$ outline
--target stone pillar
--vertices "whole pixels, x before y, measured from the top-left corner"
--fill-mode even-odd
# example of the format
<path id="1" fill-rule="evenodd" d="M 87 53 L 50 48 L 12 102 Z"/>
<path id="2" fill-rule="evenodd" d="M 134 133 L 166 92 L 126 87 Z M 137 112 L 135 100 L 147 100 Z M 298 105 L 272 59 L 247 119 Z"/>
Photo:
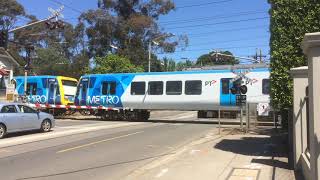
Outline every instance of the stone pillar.
<path id="1" fill-rule="evenodd" d="M 320 143 L 319 145 L 320 137 L 320 32 L 316 33 L 307 33 L 304 38 L 302 46 L 303 52 L 307 55 L 308 59 L 308 68 L 309 98 L 309 122 L 310 152 L 310 157 L 311 177 L 314 179 L 320 179 L 320 159 L 319 155 L 320 151 Z"/>

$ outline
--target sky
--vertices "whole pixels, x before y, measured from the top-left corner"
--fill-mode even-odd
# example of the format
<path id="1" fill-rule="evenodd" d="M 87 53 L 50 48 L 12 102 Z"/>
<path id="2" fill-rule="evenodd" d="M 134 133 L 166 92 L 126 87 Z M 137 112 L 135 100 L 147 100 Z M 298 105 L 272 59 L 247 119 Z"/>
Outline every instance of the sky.
<path id="1" fill-rule="evenodd" d="M 173 0 L 176 5 L 176 10 L 172 11 L 168 14 L 159 18 L 159 24 L 163 31 L 172 33 L 176 35 L 187 35 L 189 40 L 189 46 L 184 50 L 178 48 L 175 53 L 165 54 L 159 52 L 155 52 L 159 58 L 167 57 L 172 58 L 177 61 L 195 60 L 200 56 L 215 50 L 228 51 L 232 52 L 234 56 L 246 57 L 255 55 L 257 50 L 261 50 L 263 55 L 266 55 L 269 59 L 269 38 L 270 40 L 269 25 L 270 22 L 268 13 L 270 6 L 266 0 Z M 62 4 L 66 5 L 63 11 L 64 20 L 69 22 L 75 24 L 80 13 L 89 9 L 93 9 L 97 8 L 97 0 L 16 0 L 24 6 L 27 13 L 35 15 L 39 19 L 45 18 L 50 14 L 48 7 L 56 9 Z M 24 19 L 20 19 L 20 24 L 26 23 Z M 245 60 L 242 60 L 242 63 L 249 63 Z"/>

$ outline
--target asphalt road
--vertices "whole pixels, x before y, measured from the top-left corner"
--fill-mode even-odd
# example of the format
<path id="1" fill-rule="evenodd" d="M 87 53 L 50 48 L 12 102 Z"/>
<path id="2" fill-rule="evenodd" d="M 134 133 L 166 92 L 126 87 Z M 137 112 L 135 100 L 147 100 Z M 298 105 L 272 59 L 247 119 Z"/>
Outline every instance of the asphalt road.
<path id="1" fill-rule="evenodd" d="M 121 123 L 126 125 L 124 126 L 97 130 L 53 138 L 42 139 L 37 141 L 18 144 L 0 148 L 0 179 L 8 180 L 15 179 L 66 179 L 70 180 L 75 179 L 92 179 L 103 180 L 110 179 L 115 180 L 124 178 L 138 168 L 151 162 L 157 161 L 157 159 L 167 155 L 178 149 L 187 143 L 199 138 L 215 128 L 215 125 L 211 124 L 171 123 L 158 123 L 154 120 L 150 122 L 136 124 L 128 122 L 77 121 L 65 120 L 58 120 L 57 125 L 57 131 L 63 131 L 68 128 L 79 127 L 85 128 L 110 124 L 110 127 Z M 192 116 L 181 113 L 169 114 L 165 118 L 172 120 L 176 118 L 180 120 L 184 118 L 191 118 Z M 21 136 L 10 138 L 9 139 L 15 140 L 23 137 Z M 38 136 L 31 134 L 28 139 Z"/>

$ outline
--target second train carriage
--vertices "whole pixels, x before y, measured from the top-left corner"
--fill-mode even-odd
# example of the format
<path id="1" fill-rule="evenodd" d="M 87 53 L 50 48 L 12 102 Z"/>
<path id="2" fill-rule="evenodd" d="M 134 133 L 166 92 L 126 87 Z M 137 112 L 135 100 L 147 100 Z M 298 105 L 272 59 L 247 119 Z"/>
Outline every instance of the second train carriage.
<path id="1" fill-rule="evenodd" d="M 75 100 L 75 105 L 88 106 L 102 106 L 110 108 L 118 108 L 121 112 L 107 111 L 99 112 L 106 118 L 116 118 L 120 116 L 124 118 L 148 119 L 150 110 L 213 110 L 220 106 L 236 106 L 236 96 L 229 91 L 231 87 L 238 86 L 240 81 L 246 81 L 248 89 L 247 96 L 247 102 L 252 103 L 260 103 L 262 102 L 269 103 L 269 68 L 263 68 L 254 68 L 249 70 L 245 69 L 224 69 L 200 71 L 165 72 L 143 73 L 104 74 L 98 74 L 82 76 L 79 83 Z M 232 82 L 232 79 L 236 78 L 242 72 L 246 72 L 242 79 Z"/>
<path id="2" fill-rule="evenodd" d="M 26 94 L 28 103 L 35 104 L 40 104 L 63 105 L 74 105 L 74 99 L 76 92 L 77 84 L 77 80 L 73 78 L 62 76 L 27 76 L 27 85 Z M 16 90 L 19 96 L 25 95 L 25 76 L 18 76 L 14 78 L 16 86 Z"/>

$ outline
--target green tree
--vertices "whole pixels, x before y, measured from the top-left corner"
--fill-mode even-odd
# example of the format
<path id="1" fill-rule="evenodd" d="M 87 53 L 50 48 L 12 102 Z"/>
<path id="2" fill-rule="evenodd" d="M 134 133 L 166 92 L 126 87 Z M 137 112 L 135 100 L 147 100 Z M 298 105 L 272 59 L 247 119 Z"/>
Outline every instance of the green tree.
<path id="1" fill-rule="evenodd" d="M 271 69 L 271 97 L 273 106 L 282 109 L 292 106 L 292 88 L 293 86 L 292 79 L 289 74 L 290 68 L 306 65 L 307 63 L 306 58 L 303 53 L 301 47 L 301 43 L 305 33 L 312 32 L 316 32 L 320 31 L 320 2 L 313 0 L 268 0 L 271 5 L 270 16 L 270 34 L 271 32 L 270 45 L 271 59 L 270 63 Z"/>
<path id="2" fill-rule="evenodd" d="M 168 63 L 168 70 L 166 71 L 176 71 L 176 62 L 172 59 L 170 59 Z"/>
<path id="3" fill-rule="evenodd" d="M 181 71 L 186 68 L 189 68 L 195 65 L 195 63 L 194 62 L 190 60 L 185 60 L 187 61 L 181 61 L 176 64 L 176 69 L 177 71 Z"/>
<path id="4" fill-rule="evenodd" d="M 207 54 L 201 55 L 197 60 L 196 65 L 206 66 L 215 65 L 229 65 L 239 64 L 239 60 L 233 57 L 224 56 L 220 55 L 211 55 L 216 52 L 213 51 L 211 52 Z M 223 54 L 229 55 L 233 56 L 233 54 L 229 51 L 218 51 L 218 53 Z"/>
<path id="5" fill-rule="evenodd" d="M 175 71 L 176 69 L 176 62 L 172 59 L 165 57 L 164 57 L 162 61 L 163 61 L 163 71 L 167 71 L 165 72 L 171 71 Z"/>
<path id="6" fill-rule="evenodd" d="M 25 12 L 24 7 L 15 0 L 0 0 L 0 5 L 1 9 L 0 14 L 0 29 L 3 30 L 7 31 L 12 28 L 13 28 L 16 22 L 18 17 L 28 17 L 28 16 Z"/>
<path id="7" fill-rule="evenodd" d="M 175 6 L 172 0 L 150 0 L 146 1 L 132 0 L 124 0 L 120 1 L 116 0 L 98 0 L 98 8 L 94 10 L 90 10 L 84 13 L 80 17 L 80 23 L 84 24 L 86 28 L 86 33 L 88 41 L 89 57 L 104 57 L 111 51 L 121 56 L 124 56 L 130 59 L 131 63 L 148 69 L 148 44 L 153 40 L 155 40 L 160 44 L 152 47 L 152 52 L 159 51 L 170 52 L 174 52 L 179 43 L 182 47 L 187 44 L 187 38 L 184 36 L 172 37 L 172 34 L 160 30 L 157 19 L 161 16 L 167 14 L 175 8 Z M 157 59 L 153 59 L 152 62 L 155 63 L 152 67 L 159 71 L 158 64 Z M 117 46 L 117 50 L 111 48 L 110 44 Z"/>
<path id="8" fill-rule="evenodd" d="M 132 64 L 128 58 L 112 54 L 110 54 L 104 57 L 97 57 L 95 60 L 94 58 L 95 66 L 91 72 L 92 73 L 96 74 L 115 73 L 126 73 L 139 72 L 143 72 L 143 68 L 140 66 L 136 66 Z"/>
<path id="9" fill-rule="evenodd" d="M 38 75 L 62 75 L 66 76 L 69 75 L 69 66 L 68 59 L 63 56 L 60 55 L 62 54 L 57 54 L 57 50 L 53 48 L 47 48 L 45 49 L 41 48 L 43 49 L 38 49 L 36 50 L 37 54 L 38 57 L 34 59 L 32 64 L 33 68 L 33 72 Z"/>

